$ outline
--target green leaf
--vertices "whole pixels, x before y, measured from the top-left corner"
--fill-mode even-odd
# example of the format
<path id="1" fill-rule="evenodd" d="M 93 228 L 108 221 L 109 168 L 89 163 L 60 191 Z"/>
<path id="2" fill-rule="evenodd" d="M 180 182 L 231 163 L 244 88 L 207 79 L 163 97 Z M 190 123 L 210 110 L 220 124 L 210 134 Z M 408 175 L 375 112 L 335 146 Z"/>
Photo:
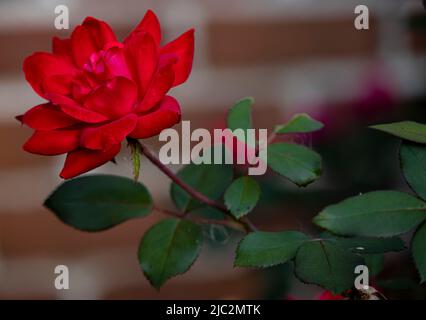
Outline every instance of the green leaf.
<path id="1" fill-rule="evenodd" d="M 350 250 L 356 253 L 372 254 L 389 252 L 394 251 L 400 251 L 406 248 L 404 243 L 401 238 L 397 237 L 391 237 L 387 238 L 379 237 L 381 238 L 373 237 L 341 237 L 333 234 L 327 231 L 325 231 L 320 234 L 320 238 L 327 240 L 333 240 L 337 243 L 342 247 Z"/>
<path id="2" fill-rule="evenodd" d="M 411 121 L 401 121 L 403 122 L 398 122 L 386 124 L 375 125 L 370 127 L 371 128 L 385 132 L 406 140 L 421 143 L 426 143 L 426 125 Z"/>
<path id="3" fill-rule="evenodd" d="M 399 251 L 405 249 L 404 243 L 399 237 L 383 238 L 373 238 L 359 237 L 347 238 L 339 237 L 328 232 L 328 231 L 321 232 L 321 238 L 328 240 L 335 240 L 339 246 L 354 253 L 358 253 L 363 257 L 371 275 L 377 275 L 384 269 L 384 252 L 395 251 Z"/>
<path id="4" fill-rule="evenodd" d="M 420 275 L 422 283 L 426 281 L 426 222 L 417 229 L 413 237 L 411 248 L 415 263 L 417 269 Z"/>
<path id="5" fill-rule="evenodd" d="M 86 231 L 98 231 L 105 230 L 132 218 L 143 217 L 149 214 L 152 208 L 152 199 L 147 189 L 141 184 L 127 178 L 110 175 L 92 175 L 77 178 L 64 182 L 49 196 L 44 205 L 55 213 L 56 216 L 66 224 L 78 229 Z"/>
<path id="6" fill-rule="evenodd" d="M 140 168 L 141 160 L 140 162 L 141 152 L 141 147 L 137 140 L 131 139 L 129 139 L 129 143 L 131 150 L 133 169 L 134 180 L 138 182 L 140 172 Z"/>
<path id="7" fill-rule="evenodd" d="M 317 240 L 303 243 L 297 252 L 295 260 L 295 274 L 302 282 L 310 284 L 316 284 L 329 290 L 336 294 L 340 294 L 353 286 L 355 277 L 354 270 L 357 265 L 363 264 L 362 258 L 344 249 L 333 241 L 327 240 Z"/>
<path id="8" fill-rule="evenodd" d="M 202 246 L 202 232 L 200 226 L 186 220 L 170 219 L 165 219 L 149 229 L 142 239 L 138 252 L 139 262 L 144 273 L 152 285 L 158 289 L 170 278 L 179 274 L 185 273 L 195 261 L 198 256 Z"/>
<path id="9" fill-rule="evenodd" d="M 420 197 L 426 201 L 426 146 L 406 141 L 404 141 L 401 146 L 400 153 L 400 160 L 403 173 L 406 180 L 412 190 Z"/>
<path id="10" fill-rule="evenodd" d="M 227 218 L 224 212 L 212 207 L 207 206 L 203 206 L 187 213 L 187 217 L 201 217 L 209 220 L 208 222 L 200 224 L 202 229 L 205 239 L 214 245 L 223 245 L 229 242 L 231 234 L 236 231 L 229 227 L 219 224 L 215 224 L 215 220 L 226 220 Z"/>
<path id="11" fill-rule="evenodd" d="M 356 253 L 361 253 L 371 254 L 388 252 L 395 251 L 400 251 L 404 249 L 405 245 L 403 241 L 398 237 L 382 238 L 353 237 L 355 238 L 342 238 L 340 237 L 335 239 L 340 246 L 348 249 Z"/>
<path id="12" fill-rule="evenodd" d="M 225 193 L 224 197 L 226 206 L 230 211 L 236 218 L 240 218 L 248 213 L 254 208 L 258 201 L 260 196 L 260 188 L 257 182 L 253 178 L 249 177 L 242 177 L 235 180 L 228 188 Z"/>
<path id="13" fill-rule="evenodd" d="M 213 220 L 222 220 L 226 219 L 226 214 L 218 209 L 208 206 L 203 206 L 195 209 L 189 212 L 188 211 L 188 216 L 197 216 Z"/>
<path id="14" fill-rule="evenodd" d="M 363 255 L 365 263 L 369 270 L 370 276 L 376 276 L 381 273 L 384 268 L 384 255 L 382 254 L 365 254 Z"/>
<path id="15" fill-rule="evenodd" d="M 252 128 L 252 123 L 251 108 L 254 103 L 254 99 L 250 97 L 242 99 L 235 104 L 230 110 L 227 117 L 227 124 L 228 128 L 232 130 L 239 129 L 247 130 Z"/>
<path id="16" fill-rule="evenodd" d="M 394 191 L 376 191 L 349 198 L 337 204 L 333 205 L 327 207 L 314 218 L 314 222 L 318 225 L 337 234 L 353 236 L 380 237 L 385 237 L 392 236 L 404 233 L 413 228 L 420 223 L 426 218 L 426 204 L 417 198 L 408 194 Z"/>
<path id="17" fill-rule="evenodd" d="M 322 169 L 321 158 L 317 153 L 303 146 L 289 143 L 276 143 L 268 146 L 267 155 L 267 161 L 268 165 L 271 169 L 287 178 L 299 186 L 306 186 L 319 178 Z"/>
<path id="18" fill-rule="evenodd" d="M 249 146 L 254 147 L 256 142 L 252 135 L 248 135 L 247 130 L 252 128 L 252 106 L 254 103 L 254 98 L 248 97 L 240 100 L 229 110 L 227 118 L 227 127 L 234 132 L 232 133 L 238 140 L 243 141 Z M 236 130 L 240 128 L 242 130 Z"/>
<path id="19" fill-rule="evenodd" d="M 182 168 L 177 174 L 178 177 L 193 188 L 204 195 L 213 200 L 219 199 L 232 181 L 233 175 L 232 166 L 225 164 L 221 165 L 207 164 L 201 164 L 199 165 L 191 164 Z M 176 184 L 174 182 L 171 186 L 171 197 L 178 209 L 184 212 L 192 210 L 200 206 L 199 202 L 191 197 L 189 194 Z"/>
<path id="20" fill-rule="evenodd" d="M 253 232 L 246 236 L 240 243 L 238 247 L 235 262 L 235 266 L 246 267 L 268 267 L 289 261 L 294 257 L 300 245 L 309 239 L 308 237 L 302 233 L 294 231 L 286 231 L 282 232 Z"/>
<path id="21" fill-rule="evenodd" d="M 307 114 L 303 113 L 294 115 L 290 121 L 285 124 L 276 126 L 274 131 L 279 134 L 300 133 L 307 133 L 317 131 L 323 128 L 324 125 L 320 122 L 314 119 Z"/>

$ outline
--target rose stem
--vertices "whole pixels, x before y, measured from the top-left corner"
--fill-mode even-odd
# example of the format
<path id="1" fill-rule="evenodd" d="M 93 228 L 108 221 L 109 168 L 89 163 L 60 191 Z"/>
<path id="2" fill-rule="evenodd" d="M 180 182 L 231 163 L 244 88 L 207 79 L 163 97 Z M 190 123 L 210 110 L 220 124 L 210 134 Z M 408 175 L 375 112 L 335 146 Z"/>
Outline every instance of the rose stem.
<path id="1" fill-rule="evenodd" d="M 233 220 L 228 220 L 210 219 L 196 216 L 192 216 L 172 211 L 154 206 L 153 210 L 163 214 L 171 216 L 175 216 L 175 217 L 192 221 L 196 223 L 203 224 L 210 224 L 221 225 L 240 230 L 244 232 L 246 232 L 246 228 L 240 223 L 238 223 Z"/>

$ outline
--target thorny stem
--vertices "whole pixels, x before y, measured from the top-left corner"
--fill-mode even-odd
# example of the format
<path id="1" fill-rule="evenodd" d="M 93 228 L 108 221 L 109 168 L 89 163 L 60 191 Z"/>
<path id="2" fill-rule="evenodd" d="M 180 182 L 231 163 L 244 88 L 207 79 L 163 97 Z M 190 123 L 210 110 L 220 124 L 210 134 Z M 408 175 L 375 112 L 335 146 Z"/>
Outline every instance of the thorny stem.
<path id="1" fill-rule="evenodd" d="M 165 165 L 147 148 L 137 139 L 128 139 L 130 144 L 134 143 L 139 145 L 141 154 L 143 154 L 157 167 L 175 183 L 195 199 L 207 205 L 217 209 L 225 213 L 230 219 L 233 223 L 233 228 L 235 228 L 235 224 L 237 224 L 241 227 L 239 229 L 243 228 L 246 233 L 252 232 L 258 230 L 247 218 L 243 218 L 239 220 L 234 217 L 224 205 L 211 199 L 207 197 L 203 194 L 194 189 L 187 184 Z M 183 214 L 178 217 L 185 217 L 185 215 Z M 213 221 L 217 224 L 216 220 Z"/>
<path id="2" fill-rule="evenodd" d="M 186 214 L 180 213 L 165 209 L 154 206 L 154 210 L 160 213 L 171 216 L 177 217 L 177 218 L 189 220 L 199 224 L 213 224 L 226 226 L 231 228 L 240 230 L 244 232 L 246 231 L 246 230 L 243 225 L 235 222 L 234 220 L 226 219 L 221 220 L 217 219 L 210 219 L 197 216 L 192 216 L 188 214 Z"/>

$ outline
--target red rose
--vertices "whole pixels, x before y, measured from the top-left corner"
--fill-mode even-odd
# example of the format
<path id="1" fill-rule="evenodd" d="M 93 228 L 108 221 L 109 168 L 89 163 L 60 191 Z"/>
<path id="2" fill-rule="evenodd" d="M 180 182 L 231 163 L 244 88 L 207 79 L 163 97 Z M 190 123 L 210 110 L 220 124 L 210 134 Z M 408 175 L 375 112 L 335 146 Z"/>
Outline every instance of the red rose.
<path id="1" fill-rule="evenodd" d="M 36 92 L 49 102 L 34 107 L 18 118 L 23 123 L 34 129 L 34 133 L 22 148 L 28 152 L 45 155 L 68 154 L 60 176 L 66 179 L 71 178 L 95 168 L 113 159 L 119 153 L 121 141 L 127 137 L 136 138 L 147 138 L 157 135 L 164 129 L 172 126 L 180 121 L 180 108 L 178 103 L 173 97 L 166 95 L 171 88 L 186 81 L 191 71 L 194 51 L 194 29 L 190 30 L 166 45 L 160 47 L 161 35 L 159 22 L 153 11 L 148 11 L 140 23 L 122 43 L 118 41 L 109 25 L 102 21 L 89 17 L 72 32 L 70 39 L 53 38 L 53 53 L 37 52 L 25 59 L 23 67 L 26 78 Z"/>

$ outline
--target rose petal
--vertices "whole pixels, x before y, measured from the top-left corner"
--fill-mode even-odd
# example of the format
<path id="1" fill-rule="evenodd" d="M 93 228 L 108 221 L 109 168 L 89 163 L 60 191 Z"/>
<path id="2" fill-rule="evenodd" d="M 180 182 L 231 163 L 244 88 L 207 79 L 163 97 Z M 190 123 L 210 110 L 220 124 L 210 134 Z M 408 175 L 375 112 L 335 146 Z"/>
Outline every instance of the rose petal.
<path id="1" fill-rule="evenodd" d="M 64 166 L 59 176 L 65 179 L 69 179 L 91 170 L 102 165 L 111 160 L 118 154 L 121 148 L 121 144 L 113 145 L 110 149 L 104 151 L 94 150 L 81 149 L 68 153 Z"/>
<path id="2" fill-rule="evenodd" d="M 49 103 L 45 104 L 41 104 L 34 107 L 29 110 L 23 115 L 22 122 L 32 128 L 38 130 L 51 130 L 63 128 L 76 124 L 80 122 L 64 113 L 60 110 Z"/>
<path id="3" fill-rule="evenodd" d="M 170 96 L 165 96 L 158 107 L 155 111 L 139 117 L 137 124 L 135 128 L 129 135 L 129 137 L 136 138 L 148 138 L 154 136 L 158 134 L 164 129 L 168 128 L 172 126 L 180 121 L 181 115 L 180 107 L 178 103 L 174 98 Z"/>
<path id="4" fill-rule="evenodd" d="M 161 41 L 161 30 L 159 21 L 157 17 L 153 11 L 149 10 L 148 10 L 145 15 L 141 21 L 136 27 L 123 42 L 126 43 L 132 37 L 138 33 L 143 32 L 149 33 L 155 42 L 157 46 L 159 46 Z"/>
<path id="5" fill-rule="evenodd" d="M 123 49 L 119 47 L 112 47 L 105 53 L 104 60 L 107 77 L 110 78 L 121 76 L 130 79 L 132 79 L 129 69 L 128 69 Z"/>
<path id="6" fill-rule="evenodd" d="M 161 101 L 166 94 L 171 88 L 174 82 L 174 72 L 173 65 L 169 64 L 161 68 L 154 76 L 141 103 L 136 107 L 135 112 L 145 112 L 155 107 L 157 103 Z"/>
<path id="7" fill-rule="evenodd" d="M 57 37 L 53 37 L 52 42 L 52 51 L 54 54 L 66 56 L 70 58 L 72 57 L 71 40 L 72 39 L 61 39 Z"/>
<path id="8" fill-rule="evenodd" d="M 129 68 L 133 78 L 137 84 L 138 92 L 140 99 L 144 95 L 157 67 L 158 57 L 157 47 L 153 39 L 150 34 L 140 32 L 131 37 L 125 44 L 124 49 L 127 65 Z"/>
<path id="9" fill-rule="evenodd" d="M 61 110 L 66 114 L 78 120 L 88 123 L 97 123 L 105 121 L 109 119 L 105 116 L 96 112 L 86 109 L 81 106 L 73 100 L 65 96 L 51 93 L 52 94 L 47 94 L 47 99 L 51 101 L 53 104 L 58 105 Z"/>
<path id="10" fill-rule="evenodd" d="M 104 125 L 93 128 L 87 128 L 83 130 L 80 141 L 82 146 L 88 149 L 100 149 L 104 150 L 120 142 L 134 129 L 137 122 L 138 117 L 134 114 L 130 114 L 120 119 Z"/>
<path id="11" fill-rule="evenodd" d="M 84 21 L 82 25 L 76 27 L 71 36 L 71 44 L 74 60 L 78 66 L 83 67 L 93 53 L 97 52 L 104 49 L 117 41 L 117 40 L 110 26 L 104 22 L 88 16 Z"/>
<path id="12" fill-rule="evenodd" d="M 80 130 L 52 130 L 50 131 L 35 131 L 31 137 L 27 141 L 23 146 L 24 150 L 31 153 L 45 155 L 57 155 L 69 152 L 78 148 L 80 135 Z"/>
<path id="13" fill-rule="evenodd" d="M 188 78 L 192 68 L 194 52 L 194 28 L 186 32 L 176 39 L 169 43 L 164 46 L 160 51 L 161 55 L 173 54 L 177 55 L 178 59 L 177 63 L 174 65 L 175 77 L 173 86 L 176 86 L 186 81 Z"/>
<path id="14" fill-rule="evenodd" d="M 44 98 L 46 93 L 51 92 L 64 94 L 68 94 L 70 92 L 73 79 L 78 70 L 74 66 L 67 58 L 62 56 L 43 52 L 36 52 L 24 60 L 23 69 L 27 80 L 35 91 Z"/>
<path id="15" fill-rule="evenodd" d="M 63 95 L 69 95 L 72 91 L 75 79 L 75 75 L 65 74 L 61 75 L 53 75 L 47 78 L 43 87 L 43 91 L 45 92 L 44 96 L 46 97 L 49 92 L 60 94 Z"/>
<path id="16" fill-rule="evenodd" d="M 123 77 L 116 77 L 105 84 L 101 86 L 88 96 L 84 103 L 85 108 L 94 111 L 111 119 L 116 119 L 130 113 L 133 109 L 136 102 L 137 94 L 137 89 L 135 84 L 133 81 Z"/>

